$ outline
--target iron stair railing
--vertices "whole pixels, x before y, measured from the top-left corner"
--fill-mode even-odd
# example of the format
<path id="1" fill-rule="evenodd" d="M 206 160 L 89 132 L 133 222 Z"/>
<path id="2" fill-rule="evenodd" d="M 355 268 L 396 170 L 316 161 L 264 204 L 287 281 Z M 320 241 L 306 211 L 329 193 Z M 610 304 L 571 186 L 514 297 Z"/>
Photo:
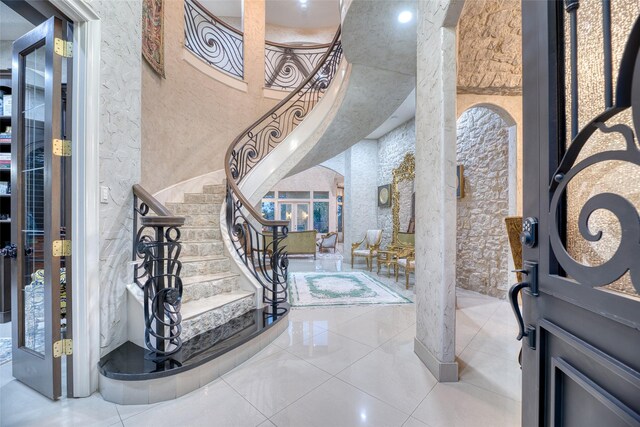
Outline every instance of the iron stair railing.
<path id="1" fill-rule="evenodd" d="M 163 205 L 142 187 L 137 184 L 133 186 L 133 243 L 132 260 L 134 264 L 134 282 L 144 291 L 145 343 L 150 352 L 147 356 L 153 360 L 161 360 L 178 352 L 182 348 L 181 331 L 181 304 L 183 288 L 180 274 L 182 265 L 179 259 L 181 250 L 180 235 L 180 227 L 185 223 L 185 218 L 175 216 Z M 156 215 L 148 215 L 151 210 Z"/>
<path id="2" fill-rule="evenodd" d="M 225 159 L 225 169 L 227 181 L 226 208 L 226 219 L 229 236 L 235 250 L 242 261 L 263 288 L 263 303 L 274 306 L 287 301 L 287 279 L 288 259 L 286 249 L 281 243 L 288 233 L 289 221 L 265 219 L 249 202 L 238 186 L 251 170 L 259 163 L 301 123 L 319 102 L 333 80 L 342 59 L 341 33 L 339 29 L 322 59 L 297 88 L 273 108 L 241 133 L 233 142 L 227 151 Z"/>

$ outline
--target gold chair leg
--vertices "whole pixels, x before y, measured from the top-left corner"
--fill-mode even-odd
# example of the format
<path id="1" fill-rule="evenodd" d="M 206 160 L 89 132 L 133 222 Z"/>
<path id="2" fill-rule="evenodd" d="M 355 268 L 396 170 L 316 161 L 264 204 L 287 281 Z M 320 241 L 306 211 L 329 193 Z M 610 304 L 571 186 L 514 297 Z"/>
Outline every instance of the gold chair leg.
<path id="1" fill-rule="evenodd" d="M 353 270 L 354 264 L 354 255 L 352 252 L 351 261 L 351 267 Z"/>
<path id="2" fill-rule="evenodd" d="M 406 281 L 406 289 L 409 289 L 409 270 L 407 269 L 405 269 Z"/>

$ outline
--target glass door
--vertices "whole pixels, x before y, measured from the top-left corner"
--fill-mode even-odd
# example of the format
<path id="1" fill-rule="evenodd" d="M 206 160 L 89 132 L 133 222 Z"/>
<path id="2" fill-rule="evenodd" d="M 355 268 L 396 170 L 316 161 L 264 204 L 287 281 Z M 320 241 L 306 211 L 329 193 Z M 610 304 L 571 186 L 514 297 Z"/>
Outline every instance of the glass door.
<path id="1" fill-rule="evenodd" d="M 66 343 L 61 341 L 62 317 L 61 295 L 66 285 L 64 263 L 71 250 L 61 235 L 65 225 L 61 214 L 64 210 L 62 176 L 63 156 L 68 155 L 63 131 L 62 92 L 62 59 L 65 54 L 63 39 L 63 23 L 59 18 L 52 17 L 13 43 L 13 84 L 14 102 L 12 115 L 15 121 L 12 144 L 15 154 L 12 159 L 12 219 L 12 241 L 17 245 L 17 254 L 12 263 L 12 364 L 14 377 L 51 399 L 57 399 L 61 394 L 61 354 L 65 353 Z"/>

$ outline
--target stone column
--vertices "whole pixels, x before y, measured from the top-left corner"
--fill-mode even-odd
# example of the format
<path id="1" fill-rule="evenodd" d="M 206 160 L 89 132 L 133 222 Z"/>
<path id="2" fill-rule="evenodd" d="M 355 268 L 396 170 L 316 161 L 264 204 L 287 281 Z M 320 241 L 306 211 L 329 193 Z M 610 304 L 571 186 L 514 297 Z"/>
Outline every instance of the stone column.
<path id="1" fill-rule="evenodd" d="M 247 84 L 250 95 L 257 99 L 261 99 L 263 95 L 264 79 L 265 73 L 264 54 L 265 32 L 265 20 L 266 16 L 264 0 L 245 0 L 243 4 L 244 54 L 244 79 Z"/>
<path id="2" fill-rule="evenodd" d="M 427 1 L 418 2 L 418 29 L 416 107 L 416 295 L 417 328 L 414 351 L 439 382 L 458 381 L 458 366 L 455 360 L 455 288 L 456 228 L 456 26 L 463 2 L 445 0 Z"/>
<path id="3" fill-rule="evenodd" d="M 363 140 L 353 146 L 345 152 L 345 177 L 344 228 L 344 254 L 345 262 L 351 263 L 351 243 L 360 241 L 367 229 L 377 229 L 377 185 L 378 149 L 376 140 Z"/>

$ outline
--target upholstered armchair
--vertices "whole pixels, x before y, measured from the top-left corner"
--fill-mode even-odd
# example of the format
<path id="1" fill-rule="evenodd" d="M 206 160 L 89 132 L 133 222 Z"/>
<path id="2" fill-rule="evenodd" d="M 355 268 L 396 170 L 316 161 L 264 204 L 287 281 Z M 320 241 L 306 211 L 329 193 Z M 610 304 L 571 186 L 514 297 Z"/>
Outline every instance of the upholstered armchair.
<path id="1" fill-rule="evenodd" d="M 323 235 L 320 240 L 318 244 L 319 252 L 326 250 L 333 249 L 334 254 L 335 253 L 338 236 L 337 232 L 330 232 L 330 233 Z"/>
<path id="2" fill-rule="evenodd" d="M 368 230 L 365 235 L 362 241 L 356 243 L 352 243 L 351 256 L 351 267 L 353 268 L 355 257 L 365 257 L 367 264 L 367 268 L 372 272 L 373 258 L 376 257 L 382 237 L 382 230 Z"/>
<path id="3" fill-rule="evenodd" d="M 396 283 L 398 280 L 398 272 L 401 267 L 404 271 L 405 275 L 406 289 L 410 288 L 409 287 L 409 273 L 415 271 L 415 251 L 413 247 L 408 246 L 398 250 L 397 255 L 397 262 L 398 268 L 396 271 L 396 277 L 395 275 Z"/>

